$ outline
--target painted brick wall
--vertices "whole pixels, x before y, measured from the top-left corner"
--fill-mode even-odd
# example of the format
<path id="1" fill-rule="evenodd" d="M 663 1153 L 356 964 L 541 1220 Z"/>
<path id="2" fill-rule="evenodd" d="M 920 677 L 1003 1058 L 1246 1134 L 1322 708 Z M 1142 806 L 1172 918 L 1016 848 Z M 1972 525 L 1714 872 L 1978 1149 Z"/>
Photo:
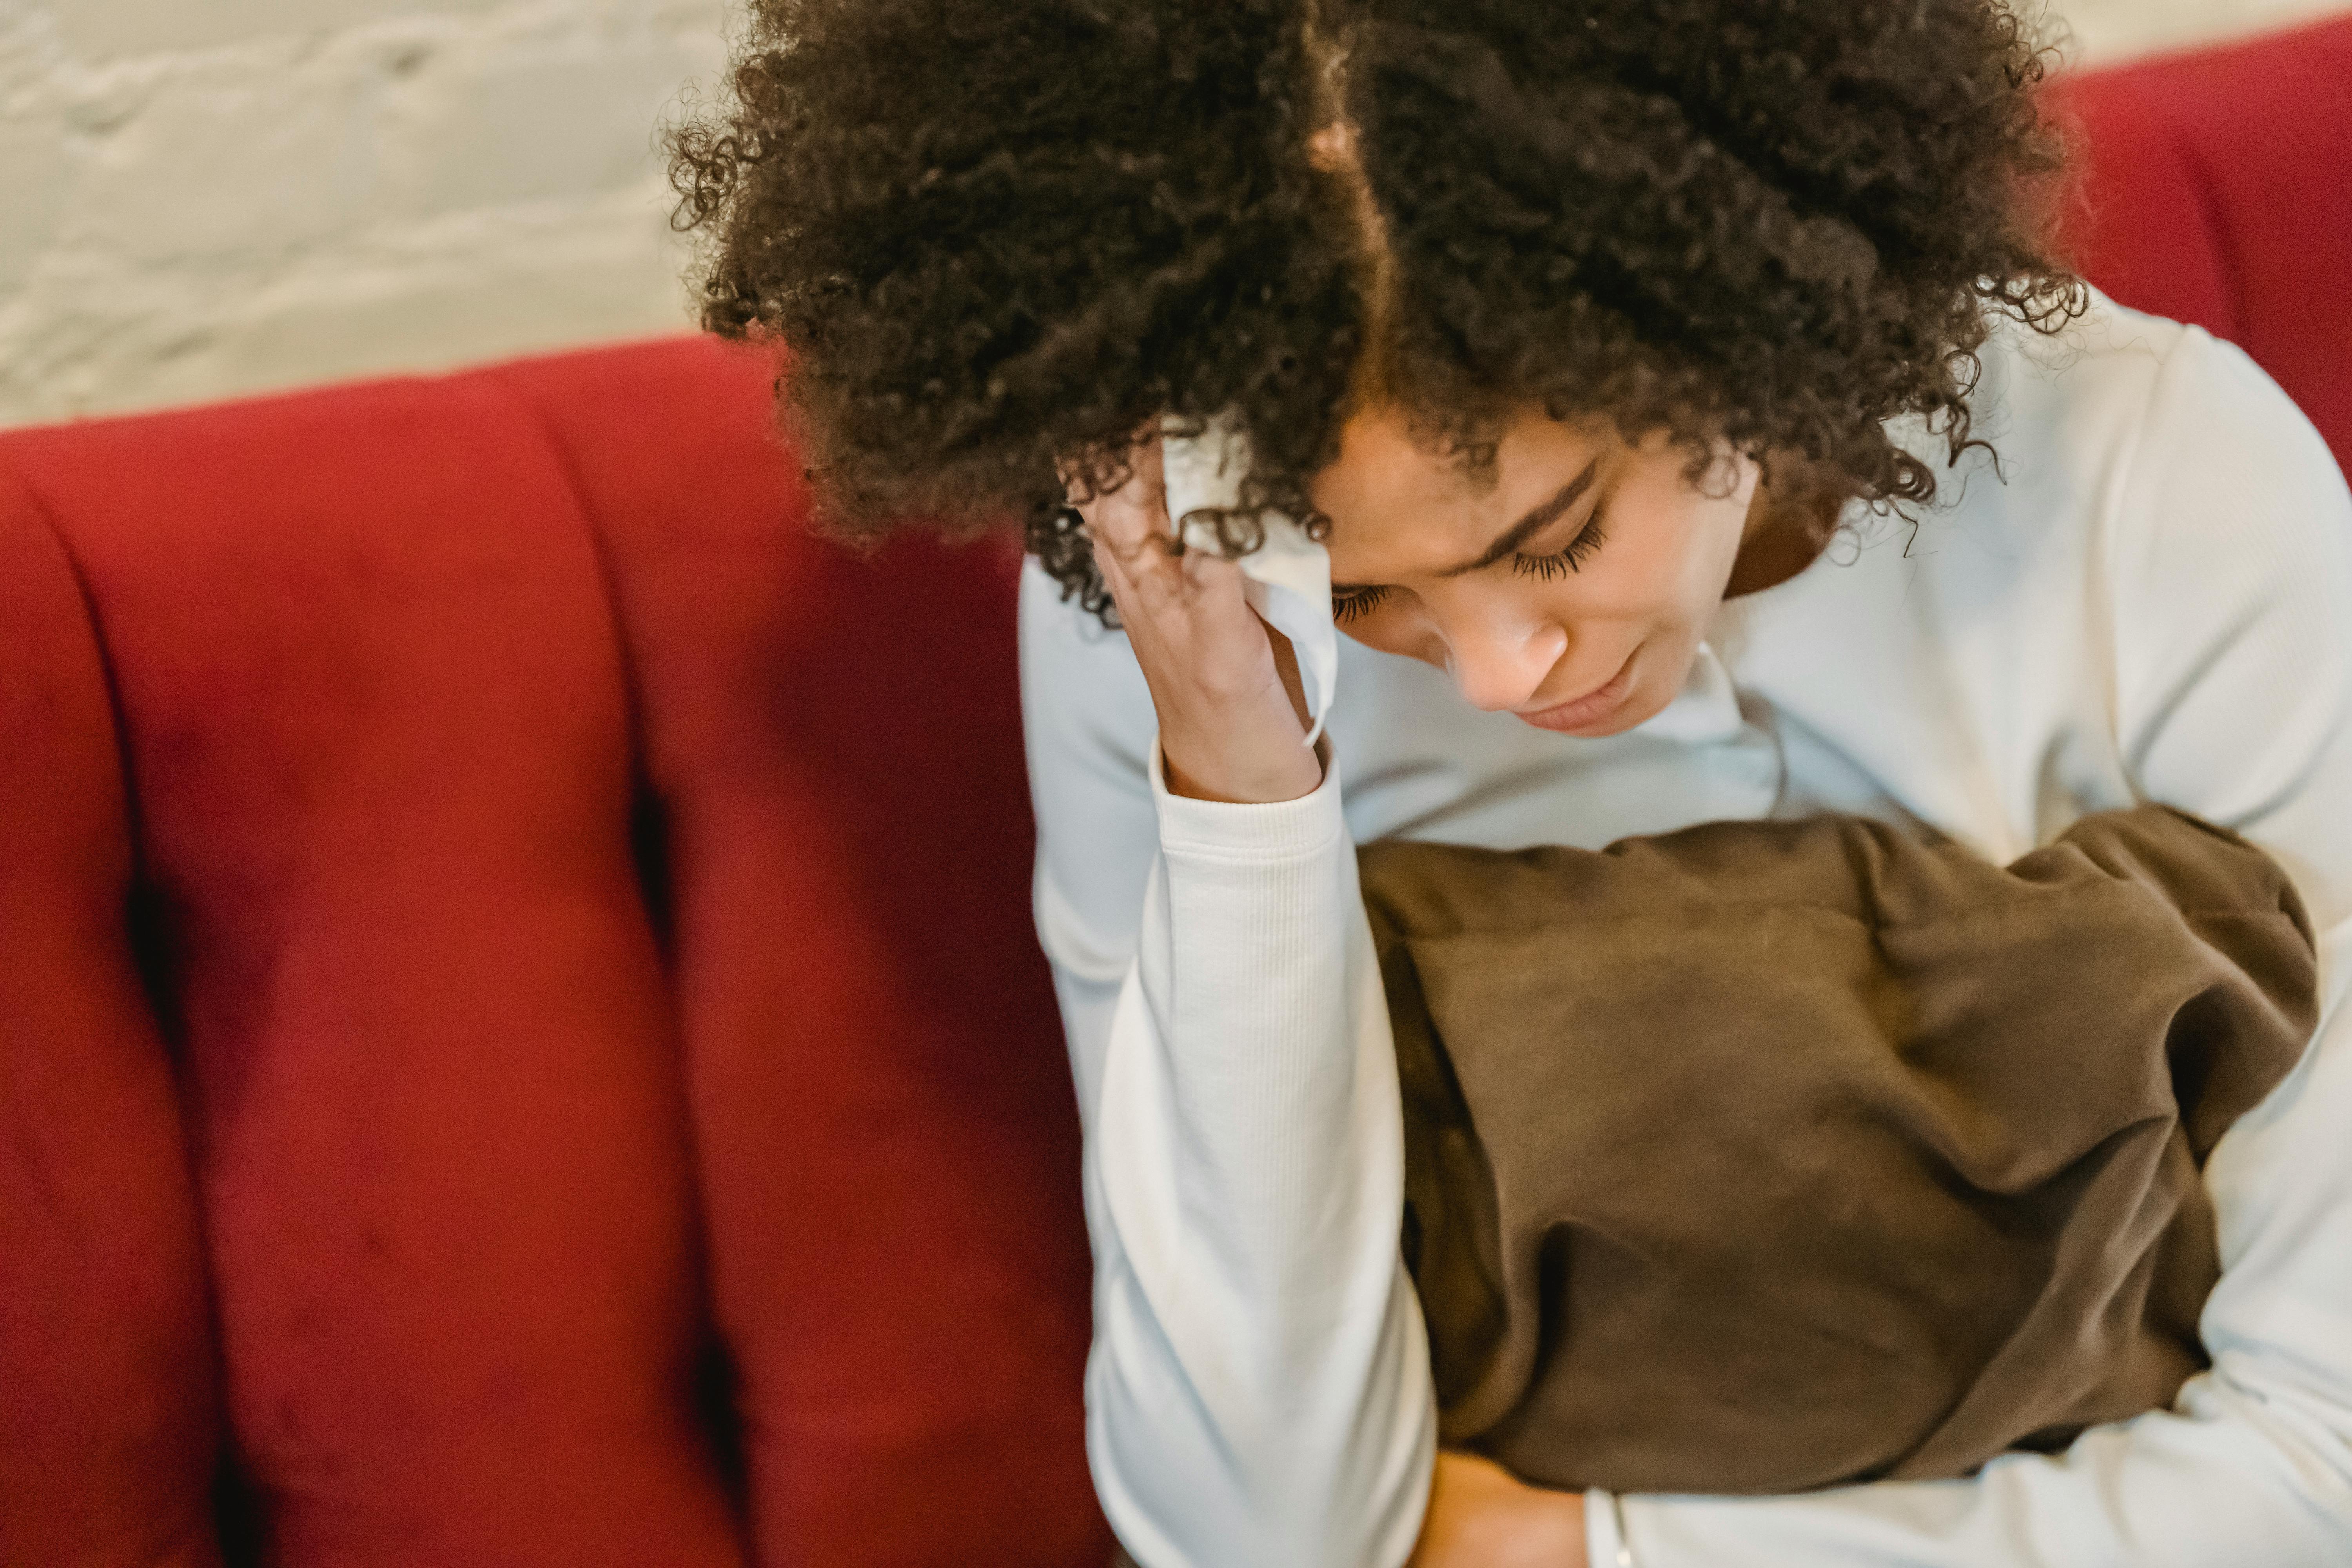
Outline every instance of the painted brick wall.
<path id="1" fill-rule="evenodd" d="M 730 0 L 0 0 L 0 425 L 171 404 L 390 370 L 433 368 L 551 346 L 678 330 L 687 323 L 679 246 L 666 232 L 667 203 L 653 146 L 656 122 L 689 84 L 717 79 Z M 2340 8 L 2347 0 L 2059 0 L 2084 58 L 2107 59 Z"/>
<path id="2" fill-rule="evenodd" d="M 2069 56 L 2095 63 L 2285 26 L 2348 8 L 2346 0 L 2047 0 L 2049 9 L 2062 16 L 2074 37 Z"/>
<path id="3" fill-rule="evenodd" d="M 688 83 L 717 79 L 727 0 L 0 0 L 0 424 L 178 402 L 386 370 L 438 366 L 541 347 L 681 329 L 687 310 L 654 142 L 656 121 Z"/>

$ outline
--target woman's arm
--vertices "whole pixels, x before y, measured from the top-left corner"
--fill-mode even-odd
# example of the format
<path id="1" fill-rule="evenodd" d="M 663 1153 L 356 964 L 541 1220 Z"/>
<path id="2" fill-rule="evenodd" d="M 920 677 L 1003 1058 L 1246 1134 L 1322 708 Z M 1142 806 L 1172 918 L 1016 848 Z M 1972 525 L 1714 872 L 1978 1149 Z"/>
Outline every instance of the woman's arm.
<path id="1" fill-rule="evenodd" d="M 1094 637 L 1033 567 L 1024 577 L 1024 704 L 1040 837 L 1035 907 L 1064 1005 L 1087 1131 L 1085 1178 L 1097 1267 L 1095 1344 L 1087 1376 L 1090 1459 L 1108 1515 L 1144 1568 L 1393 1568 L 1412 1552 L 1428 1494 L 1435 1430 L 1423 1328 L 1398 1250 L 1402 1154 L 1397 1086 L 1381 983 L 1359 896 L 1335 768 L 1298 799 L 1251 805 L 1172 794 L 1161 778 L 1153 699 L 1125 638 Z"/>
<path id="2" fill-rule="evenodd" d="M 1146 1568 L 1206 1568 L 1225 1564 L 1396 1564 L 1412 1548 L 1425 1490 L 1434 1425 L 1423 1324 L 1397 1251 L 1402 1194 L 1401 1110 L 1378 967 L 1365 923 L 1334 770 L 1316 794 L 1284 805 L 1233 805 L 1186 800 L 1155 785 L 1160 831 L 1131 970 L 1113 1012 L 1091 1144 L 1118 1265 L 1097 1287 L 1097 1341 L 1088 1376 L 1091 1448 L 1105 1501 Z"/>
<path id="3" fill-rule="evenodd" d="M 2320 440 L 2276 388 L 2238 352 L 2191 331 L 2164 367 L 2107 539 L 2115 724 L 2126 764 L 2142 795 L 2236 829 L 2276 858 L 2295 879 L 2319 932 L 2323 1020 L 2305 1063 L 2219 1144 L 2204 1173 L 2215 1203 L 2224 1272 L 2200 1322 L 2214 1367 L 2184 1387 L 2176 1409 L 2089 1431 L 2061 1457 L 2009 1456 L 1967 1481 L 1879 1484 L 1785 1499 L 1623 1499 L 1632 1559 L 1643 1568 L 2314 1568 L 2352 1563 L 2352 500 Z M 1594 1563 L 1617 1561 L 1609 1508 L 1591 1509 Z"/>

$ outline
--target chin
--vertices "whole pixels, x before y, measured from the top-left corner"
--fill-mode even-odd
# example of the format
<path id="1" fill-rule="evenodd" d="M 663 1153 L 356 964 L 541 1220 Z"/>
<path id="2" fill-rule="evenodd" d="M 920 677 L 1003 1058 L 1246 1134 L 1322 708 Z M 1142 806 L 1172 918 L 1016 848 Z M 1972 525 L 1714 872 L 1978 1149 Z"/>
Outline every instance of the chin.
<path id="1" fill-rule="evenodd" d="M 1615 735 L 1633 729 L 1654 718 L 1670 705 L 1673 693 L 1653 699 L 1637 692 L 1630 694 L 1628 702 L 1617 711 L 1582 733 L 1597 738 Z"/>

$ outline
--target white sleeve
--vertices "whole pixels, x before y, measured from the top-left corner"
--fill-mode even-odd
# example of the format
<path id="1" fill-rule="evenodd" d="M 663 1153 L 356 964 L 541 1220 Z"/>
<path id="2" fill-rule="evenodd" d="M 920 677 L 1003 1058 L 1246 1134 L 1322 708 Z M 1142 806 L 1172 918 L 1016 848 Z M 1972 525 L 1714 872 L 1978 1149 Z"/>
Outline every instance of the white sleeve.
<path id="1" fill-rule="evenodd" d="M 1039 829 L 1036 916 L 1064 1010 L 1086 1131 L 1083 1178 L 1095 1258 L 1094 1339 L 1087 1376 L 1089 1462 L 1108 1519 L 1141 1568 L 1396 1568 L 1412 1551 L 1434 1462 L 1435 1420 L 1424 1329 L 1399 1251 L 1403 1161 L 1399 1090 L 1382 990 L 1341 808 L 1339 767 L 1304 800 L 1265 805 L 1218 805 L 1171 796 L 1159 780 L 1150 698 L 1122 639 L 1091 635 L 1033 564 L 1024 575 L 1022 626 L 1024 722 Z"/>
<path id="2" fill-rule="evenodd" d="M 2237 829 L 2276 858 L 2296 881 L 2319 934 L 2323 1022 L 2298 1069 L 2226 1135 L 2207 1164 L 2224 1271 L 2200 1323 L 2214 1365 L 2185 1385 L 2174 1409 L 2091 1430 L 2059 1457 L 2006 1456 L 1967 1481 L 1874 1484 L 1789 1499 L 1623 1498 L 1627 1541 L 1619 1542 L 1608 1506 L 1589 1510 L 1595 1568 L 1630 1560 L 1643 1568 L 2340 1568 L 2352 1563 L 2352 504 L 2326 447 L 2281 392 L 2239 352 L 2192 330 L 2165 364 L 2105 547 L 2115 639 L 2115 719 L 2125 763 L 2141 794 Z"/>

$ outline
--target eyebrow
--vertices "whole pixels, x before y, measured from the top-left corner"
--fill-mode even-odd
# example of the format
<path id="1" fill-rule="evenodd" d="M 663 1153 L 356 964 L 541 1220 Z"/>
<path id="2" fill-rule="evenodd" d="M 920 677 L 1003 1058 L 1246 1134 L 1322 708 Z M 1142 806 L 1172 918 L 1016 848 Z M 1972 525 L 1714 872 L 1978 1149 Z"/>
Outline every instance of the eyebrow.
<path id="1" fill-rule="evenodd" d="M 1567 512 L 1594 482 L 1600 462 L 1597 457 L 1550 498 L 1533 508 L 1510 526 L 1478 559 L 1437 571 L 1434 575 L 1447 579 L 1486 568 L 1514 552 L 1534 536 Z M 1345 593 L 1360 586 L 1355 584 L 1334 584 L 1335 591 Z"/>

